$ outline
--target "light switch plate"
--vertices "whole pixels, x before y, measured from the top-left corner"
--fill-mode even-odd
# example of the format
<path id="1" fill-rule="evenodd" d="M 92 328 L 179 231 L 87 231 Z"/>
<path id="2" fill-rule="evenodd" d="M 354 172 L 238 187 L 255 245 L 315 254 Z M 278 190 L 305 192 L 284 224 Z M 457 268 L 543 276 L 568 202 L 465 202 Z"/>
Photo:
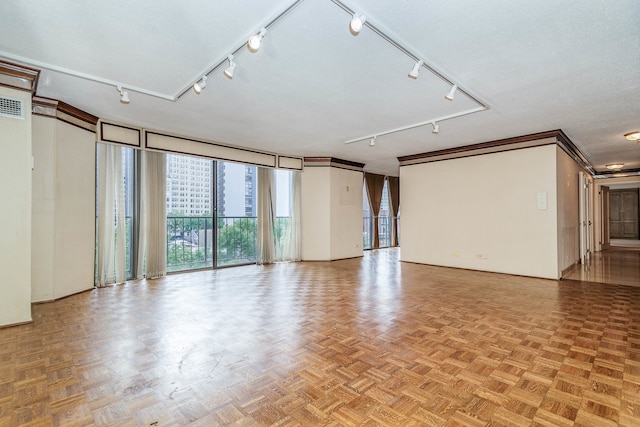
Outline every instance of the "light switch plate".
<path id="1" fill-rule="evenodd" d="M 537 196 L 537 206 L 538 210 L 546 210 L 547 208 L 547 193 L 545 192 L 539 192 Z"/>

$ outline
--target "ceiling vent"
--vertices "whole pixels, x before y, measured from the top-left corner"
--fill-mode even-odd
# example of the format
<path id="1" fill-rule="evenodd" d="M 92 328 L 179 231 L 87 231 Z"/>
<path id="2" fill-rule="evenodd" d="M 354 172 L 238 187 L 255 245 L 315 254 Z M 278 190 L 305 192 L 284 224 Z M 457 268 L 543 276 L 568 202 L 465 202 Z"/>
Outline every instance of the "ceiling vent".
<path id="1" fill-rule="evenodd" d="M 19 119 L 25 119 L 24 108 L 24 101 L 21 99 L 17 99 L 5 97 L 0 97 L 0 116 Z"/>

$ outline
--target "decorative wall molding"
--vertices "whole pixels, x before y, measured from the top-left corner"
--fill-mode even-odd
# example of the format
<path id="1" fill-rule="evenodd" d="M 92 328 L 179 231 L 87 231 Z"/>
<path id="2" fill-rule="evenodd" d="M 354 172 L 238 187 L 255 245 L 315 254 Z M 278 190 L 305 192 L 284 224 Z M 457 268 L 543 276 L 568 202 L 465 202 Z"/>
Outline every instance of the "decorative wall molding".
<path id="1" fill-rule="evenodd" d="M 246 148 L 231 146 L 215 142 L 195 139 L 152 131 L 144 129 L 144 148 L 150 150 L 187 155 L 193 155 L 218 160 L 229 161 L 252 165 L 275 168 L 276 164 L 277 155 L 272 153 L 263 152 Z"/>
<path id="2" fill-rule="evenodd" d="M 40 70 L 19 65 L 0 60 L 0 86 L 4 86 L 19 90 L 35 93 L 40 73 Z"/>
<path id="3" fill-rule="evenodd" d="M 138 148 L 142 148 L 142 129 L 104 121 L 100 120 L 98 141 L 100 142 L 133 147 Z"/>
<path id="4" fill-rule="evenodd" d="M 201 140 L 178 135 L 174 135 L 100 119 L 98 141 L 104 143 L 126 146 L 138 149 L 157 151 L 185 155 L 190 155 L 224 161 L 228 161 L 271 168 L 295 170 L 303 170 L 303 161 L 301 157 L 282 155 L 241 147 L 233 146 L 213 141 Z"/>
<path id="5" fill-rule="evenodd" d="M 594 177 L 595 171 L 592 165 L 580 151 L 570 140 L 562 130 L 553 130 L 538 133 L 515 137 L 441 150 L 399 157 L 400 167 L 409 165 L 461 158 L 494 153 L 529 148 L 546 145 L 557 145 L 581 166 L 585 169 Z"/>
<path id="6" fill-rule="evenodd" d="M 597 172 L 592 176 L 596 179 L 619 178 L 640 176 L 640 168 L 636 168 L 634 169 L 630 169 L 622 171 L 617 171 Z"/>
<path id="7" fill-rule="evenodd" d="M 333 167 L 350 170 L 359 171 L 363 171 L 365 165 L 362 163 L 341 159 L 333 157 L 304 157 L 304 167 Z"/>
<path id="8" fill-rule="evenodd" d="M 304 160 L 300 157 L 295 157 L 280 155 L 278 155 L 277 164 L 277 169 L 303 170 L 303 166 Z"/>
<path id="9" fill-rule="evenodd" d="M 38 96 L 33 96 L 32 101 L 32 114 L 42 116 L 54 118 L 96 134 L 97 130 L 98 117 L 92 115 L 73 106 L 57 100 Z"/>

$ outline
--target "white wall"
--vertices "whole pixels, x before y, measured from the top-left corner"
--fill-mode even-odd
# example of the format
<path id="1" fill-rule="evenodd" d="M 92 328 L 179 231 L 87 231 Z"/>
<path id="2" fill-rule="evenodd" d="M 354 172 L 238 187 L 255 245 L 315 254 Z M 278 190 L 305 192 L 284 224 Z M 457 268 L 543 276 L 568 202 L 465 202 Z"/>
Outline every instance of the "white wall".
<path id="1" fill-rule="evenodd" d="M 0 212 L 0 223 L 4 225 L 0 242 L 0 273 L 2 280 L 0 287 L 0 326 L 15 324 L 31 321 L 31 250 L 32 170 L 31 93 L 0 87 L 0 96 L 24 100 L 25 119 L 0 117 L 0 198 L 2 205 Z"/>
<path id="2" fill-rule="evenodd" d="M 557 263 L 557 228 L 556 145 L 538 147 L 400 167 L 400 186 L 402 217 L 401 239 L 402 243 L 401 257 L 403 261 L 548 278 L 559 278 Z M 541 196 L 546 202 L 546 209 L 539 209 L 538 200 Z"/>
<path id="3" fill-rule="evenodd" d="M 32 278 L 32 301 L 45 301 L 59 298 L 92 288 L 94 279 L 95 221 L 95 133 L 71 125 L 53 118 L 35 116 L 33 125 L 35 166 L 33 199 L 34 213 L 33 221 Z"/>
<path id="4" fill-rule="evenodd" d="M 33 188 L 32 199 L 33 203 L 32 220 L 32 265 L 31 269 L 32 279 L 32 293 L 31 297 L 33 302 L 45 301 L 54 299 L 53 289 L 55 241 L 55 178 L 56 174 L 55 170 L 56 148 L 55 139 L 56 119 L 34 115 L 32 119 L 34 168 L 33 173 Z"/>
<path id="5" fill-rule="evenodd" d="M 332 260 L 363 256 L 363 208 L 362 204 L 363 196 L 363 172 L 336 168 L 331 168 L 331 255 Z"/>
<path id="6" fill-rule="evenodd" d="M 362 194 L 363 172 L 355 171 L 326 166 L 327 167 L 308 167 L 304 169 L 302 176 L 302 259 L 306 261 L 327 261 L 362 256 Z"/>
<path id="7" fill-rule="evenodd" d="M 306 167 L 302 173 L 301 240 L 301 259 L 307 261 L 331 260 L 330 222 L 331 202 L 331 190 L 330 186 L 331 178 L 331 167 Z"/>
<path id="8" fill-rule="evenodd" d="M 55 237 L 56 245 L 54 266 L 55 270 L 54 297 L 59 298 L 93 288 L 94 284 L 95 218 L 95 205 L 96 137 L 95 133 L 56 120 L 56 222 Z"/>

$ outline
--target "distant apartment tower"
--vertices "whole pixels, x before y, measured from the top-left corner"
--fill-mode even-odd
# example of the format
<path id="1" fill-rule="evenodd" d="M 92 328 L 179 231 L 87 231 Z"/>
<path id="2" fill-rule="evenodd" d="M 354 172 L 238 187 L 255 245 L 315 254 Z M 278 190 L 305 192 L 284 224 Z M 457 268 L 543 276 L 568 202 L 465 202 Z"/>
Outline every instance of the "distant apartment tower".
<path id="1" fill-rule="evenodd" d="M 173 155 L 167 155 L 167 182 L 166 191 L 167 213 L 180 214 L 187 216 L 199 216 L 212 213 L 214 206 L 212 202 L 212 184 L 214 161 L 193 157 Z M 225 162 L 215 162 L 217 170 L 215 187 L 216 193 L 215 205 L 218 217 L 235 217 L 256 216 L 257 208 L 257 167 Z"/>
<path id="2" fill-rule="evenodd" d="M 257 212 L 257 167 L 225 162 L 217 162 L 217 212 L 219 217 L 255 217 Z"/>
<path id="3" fill-rule="evenodd" d="M 200 216 L 212 212 L 211 186 L 213 169 L 213 164 L 210 160 L 187 156 L 167 155 L 167 162 L 166 205 L 167 213 L 180 214 L 187 216 Z"/>

